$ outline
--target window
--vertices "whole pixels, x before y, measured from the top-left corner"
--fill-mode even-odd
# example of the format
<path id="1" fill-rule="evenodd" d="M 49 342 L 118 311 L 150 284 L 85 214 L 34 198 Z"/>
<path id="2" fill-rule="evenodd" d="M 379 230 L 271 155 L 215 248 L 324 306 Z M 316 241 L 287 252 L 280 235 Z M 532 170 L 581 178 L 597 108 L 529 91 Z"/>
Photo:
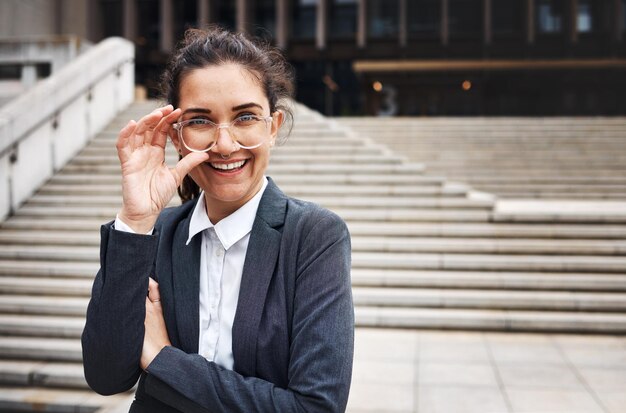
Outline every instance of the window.
<path id="1" fill-rule="evenodd" d="M 268 37 L 266 36 L 275 37 L 276 35 L 276 15 L 275 0 L 257 0 L 254 10 L 254 19 L 255 17 L 254 31 L 255 35 L 261 37 Z"/>
<path id="2" fill-rule="evenodd" d="M 492 9 L 492 32 L 494 37 L 503 36 L 509 37 L 517 35 L 522 37 L 524 33 L 524 26 L 526 9 L 525 0 L 511 0 L 507 2 L 499 1 L 492 1 L 491 5 Z"/>
<path id="3" fill-rule="evenodd" d="M 622 32 L 626 33 L 626 0 L 622 0 Z"/>
<path id="4" fill-rule="evenodd" d="M 197 13 L 196 9 L 197 3 L 195 0 L 186 0 L 180 1 L 172 1 L 172 9 L 174 25 L 174 30 L 175 42 L 177 42 L 184 37 L 184 32 L 188 29 L 196 26 L 197 22 Z"/>
<path id="5" fill-rule="evenodd" d="M 329 2 L 330 7 L 329 14 L 329 19 L 330 23 L 329 28 L 329 32 L 330 38 L 339 39 L 354 39 L 356 36 L 358 7 L 357 0 L 334 0 Z"/>
<path id="6" fill-rule="evenodd" d="M 311 39 L 315 37 L 316 21 L 316 15 L 318 0 L 296 0 L 296 1 L 293 7 L 292 26 L 292 34 L 295 39 Z"/>
<path id="7" fill-rule="evenodd" d="M 136 43 L 139 48 L 144 47 L 147 49 L 158 49 L 161 29 L 160 22 L 160 12 L 159 7 L 156 7 L 154 1 L 150 0 L 139 0 L 137 3 L 137 11 L 136 15 L 138 20 L 136 28 L 137 32 L 137 38 Z"/>
<path id="8" fill-rule="evenodd" d="M 103 38 L 114 36 L 123 36 L 123 31 L 122 25 L 123 23 L 123 12 L 121 0 L 101 0 L 100 5 L 101 25 L 103 29 Z"/>
<path id="9" fill-rule="evenodd" d="M 407 2 L 407 30 L 410 37 L 438 37 L 440 33 L 441 19 L 441 2 L 438 0 L 413 0 Z"/>
<path id="10" fill-rule="evenodd" d="M 482 0 L 449 0 L 449 31 L 451 36 L 465 38 L 470 37 L 474 38 L 482 36 L 483 30 L 483 13 Z"/>
<path id="11" fill-rule="evenodd" d="M 592 6 L 589 0 L 579 0 L 577 11 L 577 28 L 578 32 L 583 33 L 593 32 L 593 23 Z"/>
<path id="12" fill-rule="evenodd" d="M 367 3 L 368 29 L 369 36 L 373 38 L 387 38 L 398 37 L 399 31 L 399 0 L 369 0 Z"/>
<path id="13" fill-rule="evenodd" d="M 222 1 L 218 2 L 217 13 L 217 17 L 216 21 L 222 26 L 227 29 L 232 30 L 236 30 L 236 18 L 235 1 Z"/>
<path id="14" fill-rule="evenodd" d="M 541 34 L 554 34 L 563 32 L 564 14 L 563 5 L 561 1 L 553 0 L 539 0 L 536 7 L 537 19 L 536 17 L 537 31 Z"/>

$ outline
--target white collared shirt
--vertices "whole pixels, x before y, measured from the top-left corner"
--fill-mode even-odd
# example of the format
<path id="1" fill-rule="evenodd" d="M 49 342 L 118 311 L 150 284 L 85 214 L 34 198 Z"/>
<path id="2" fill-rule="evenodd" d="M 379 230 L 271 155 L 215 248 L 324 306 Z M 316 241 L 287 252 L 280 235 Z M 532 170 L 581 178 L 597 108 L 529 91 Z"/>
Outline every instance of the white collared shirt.
<path id="1" fill-rule="evenodd" d="M 264 177 L 262 187 L 256 195 L 240 208 L 214 225 L 209 219 L 206 210 L 204 192 L 201 193 L 191 216 L 187 246 L 195 235 L 202 232 L 199 297 L 199 338 L 198 353 L 207 359 L 227 369 L 233 370 L 232 329 L 237 305 L 245 258 L 253 224 L 261 198 L 269 181 Z M 134 232 L 117 217 L 115 224 L 116 229 L 124 231 Z"/>

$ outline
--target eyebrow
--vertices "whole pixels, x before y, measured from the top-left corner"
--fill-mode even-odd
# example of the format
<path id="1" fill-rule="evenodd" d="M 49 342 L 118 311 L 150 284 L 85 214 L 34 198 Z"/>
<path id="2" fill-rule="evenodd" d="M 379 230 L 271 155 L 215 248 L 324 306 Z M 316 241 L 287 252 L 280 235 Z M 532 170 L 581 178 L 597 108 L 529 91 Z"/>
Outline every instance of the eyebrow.
<path id="1" fill-rule="evenodd" d="M 247 103 L 232 107 L 232 111 L 235 111 L 244 109 L 254 107 L 258 108 L 262 110 L 263 108 L 262 106 L 258 104 L 253 102 L 248 102 L 250 103 Z"/>
<path id="2" fill-rule="evenodd" d="M 262 106 L 258 104 L 253 102 L 249 102 L 244 104 L 238 105 L 231 108 L 232 111 L 236 111 L 249 108 L 254 107 L 258 108 L 262 110 L 263 108 Z M 200 108 L 189 108 L 185 110 L 184 110 L 182 114 L 184 115 L 188 113 L 199 113 L 210 114 L 211 110 L 210 109 Z"/>
<path id="3" fill-rule="evenodd" d="M 210 114 L 212 110 L 200 108 L 189 108 L 185 110 L 184 110 L 182 114 L 184 115 L 188 113 L 199 113 Z"/>

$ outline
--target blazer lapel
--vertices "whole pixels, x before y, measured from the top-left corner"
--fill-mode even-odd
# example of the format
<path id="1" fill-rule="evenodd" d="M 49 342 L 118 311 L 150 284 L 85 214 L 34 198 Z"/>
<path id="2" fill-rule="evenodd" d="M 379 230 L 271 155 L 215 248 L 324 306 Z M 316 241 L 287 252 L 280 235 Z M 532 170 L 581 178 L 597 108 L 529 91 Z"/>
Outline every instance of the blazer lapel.
<path id="1" fill-rule="evenodd" d="M 188 246 L 186 242 L 189 235 L 190 214 L 179 224 L 174 235 L 172 251 L 172 281 L 175 303 L 177 325 L 182 349 L 188 353 L 198 353 L 199 327 L 199 276 L 201 241 L 202 236 L 194 236 Z"/>
<path id="2" fill-rule="evenodd" d="M 243 269 L 242 277 L 236 313 L 232 328 L 234 367 L 235 371 L 246 376 L 254 376 L 256 369 L 256 346 L 259 327 L 269 285 L 272 278 L 279 254 L 281 238 L 281 233 L 277 228 L 284 224 L 287 198 L 268 177 L 269 182 L 259 205 L 251 233 Z"/>

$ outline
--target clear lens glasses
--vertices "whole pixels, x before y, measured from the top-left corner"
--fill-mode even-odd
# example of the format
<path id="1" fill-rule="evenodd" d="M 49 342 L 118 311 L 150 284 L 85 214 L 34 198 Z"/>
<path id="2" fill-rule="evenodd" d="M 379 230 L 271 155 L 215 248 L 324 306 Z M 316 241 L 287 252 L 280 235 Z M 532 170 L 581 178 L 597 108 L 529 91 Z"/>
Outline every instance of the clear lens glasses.
<path id="1" fill-rule="evenodd" d="M 261 146 L 266 139 L 269 131 L 271 122 L 273 118 L 271 116 L 263 117 L 252 115 L 243 115 L 229 123 L 217 124 L 207 119 L 200 118 L 187 120 L 173 124 L 173 128 L 178 132 L 179 137 L 187 149 L 194 152 L 206 152 L 212 149 L 216 145 L 219 132 L 222 128 L 227 129 L 231 138 L 236 146 L 236 150 L 241 148 L 246 149 L 253 149 Z"/>

